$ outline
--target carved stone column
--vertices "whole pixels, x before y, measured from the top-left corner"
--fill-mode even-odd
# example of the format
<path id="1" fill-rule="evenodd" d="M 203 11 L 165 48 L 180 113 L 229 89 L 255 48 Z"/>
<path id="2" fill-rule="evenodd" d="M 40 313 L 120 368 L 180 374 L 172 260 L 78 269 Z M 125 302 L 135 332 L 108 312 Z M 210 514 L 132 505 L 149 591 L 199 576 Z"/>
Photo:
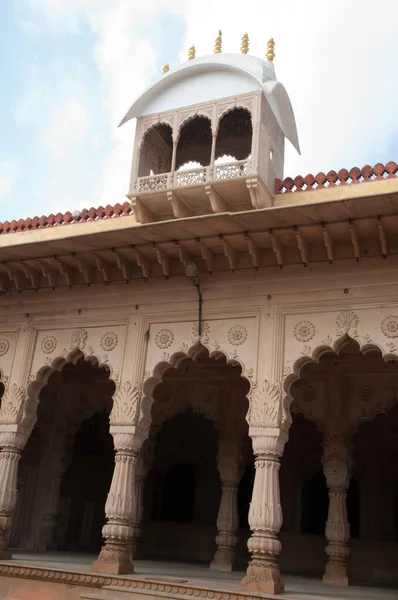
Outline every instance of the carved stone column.
<path id="1" fill-rule="evenodd" d="M 135 511 L 135 497 L 134 490 L 135 472 L 139 451 L 148 432 L 135 427 L 118 427 L 118 431 L 113 433 L 116 456 L 115 457 L 115 467 L 110 489 L 105 507 L 107 522 L 102 530 L 105 541 L 98 558 L 93 565 L 93 571 L 106 572 L 115 574 L 132 573 L 134 569 L 131 560 L 131 546 L 134 532 L 133 523 Z"/>
<path id="2" fill-rule="evenodd" d="M 323 466 L 329 492 L 329 509 L 325 532 L 328 543 L 326 549 L 327 563 L 323 579 L 325 583 L 337 585 L 348 585 L 347 562 L 349 552 L 347 544 L 350 537 L 350 529 L 348 519 L 346 500 L 350 477 L 350 472 L 347 440 L 345 436 L 327 432 L 324 439 Z"/>
<path id="3" fill-rule="evenodd" d="M 224 571 L 232 571 L 234 566 L 235 556 L 235 551 L 238 541 L 236 533 L 239 525 L 238 507 L 237 500 L 238 489 L 241 473 L 240 465 L 241 461 L 241 439 L 236 437 L 226 436 L 219 439 L 217 463 L 222 485 L 222 493 L 217 521 L 218 534 L 216 538 L 217 548 L 213 560 L 210 565 L 210 569 Z"/>
<path id="4" fill-rule="evenodd" d="M 144 443 L 139 457 L 137 462 L 136 469 L 134 487 L 135 501 L 133 523 L 133 537 L 131 547 L 131 554 L 133 558 L 137 558 L 139 554 L 139 546 L 142 530 L 142 522 L 144 510 L 143 499 L 143 495 L 146 478 L 153 465 L 154 457 L 155 438 L 151 437 Z"/>
<path id="5" fill-rule="evenodd" d="M 242 587 L 253 592 L 277 594 L 285 590 L 280 574 L 278 559 L 282 547 L 278 537 L 282 522 L 282 510 L 280 502 L 279 477 L 280 462 L 284 447 L 288 437 L 287 432 L 275 427 L 253 428 L 249 428 L 249 434 L 252 439 L 255 458 L 255 476 L 252 499 L 249 511 L 249 522 L 252 534 L 248 542 L 248 548 L 251 554 L 251 558 L 245 578 L 242 582 Z"/>
<path id="6" fill-rule="evenodd" d="M 66 438 L 61 438 L 57 441 L 50 467 L 50 475 L 48 491 L 46 497 L 47 503 L 41 527 L 40 540 L 41 550 L 56 548 L 55 539 L 55 534 L 57 527 L 60 508 L 60 494 L 62 479 L 72 457 L 73 435 L 70 439 Z"/>
<path id="7" fill-rule="evenodd" d="M 17 500 L 17 490 L 18 466 L 22 451 L 30 434 L 30 430 L 21 426 L 9 425 L 11 431 L 5 432 L 0 432 L 0 445 L 1 449 L 0 454 L 0 560 L 6 560 L 12 557 L 8 547 L 8 539 L 13 513 Z"/>

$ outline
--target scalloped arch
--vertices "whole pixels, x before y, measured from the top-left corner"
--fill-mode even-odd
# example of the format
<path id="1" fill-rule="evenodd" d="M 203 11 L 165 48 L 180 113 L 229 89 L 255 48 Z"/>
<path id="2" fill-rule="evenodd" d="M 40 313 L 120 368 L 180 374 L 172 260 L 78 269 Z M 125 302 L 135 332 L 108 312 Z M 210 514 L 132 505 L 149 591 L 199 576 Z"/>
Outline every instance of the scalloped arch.
<path id="1" fill-rule="evenodd" d="M 40 401 L 39 397 L 42 389 L 47 384 L 50 377 L 54 372 L 61 371 L 68 364 L 76 365 L 79 360 L 83 358 L 85 362 L 89 362 L 94 366 L 107 369 L 109 373 L 108 379 L 114 383 L 116 388 L 116 384 L 112 377 L 113 371 L 111 364 L 101 362 L 99 356 L 85 353 L 82 349 L 74 348 L 65 356 L 58 356 L 53 359 L 50 364 L 41 366 L 36 373 L 34 380 L 28 383 L 27 388 L 26 398 L 23 409 L 22 424 L 32 427 L 36 421 L 37 415 L 37 408 Z"/>
<path id="2" fill-rule="evenodd" d="M 364 355 L 371 352 L 379 352 L 380 358 L 386 362 L 390 360 L 397 360 L 398 356 L 388 351 L 381 344 L 366 342 L 361 344 L 358 338 L 347 333 L 342 334 L 333 341 L 331 337 L 328 343 L 323 343 L 315 348 L 311 354 L 299 357 L 293 364 L 292 371 L 286 374 L 283 379 L 282 388 L 283 395 L 282 400 L 282 418 L 286 428 L 290 427 L 291 419 L 290 407 L 293 399 L 290 393 L 293 383 L 301 378 L 302 369 L 309 364 L 319 364 L 322 357 L 326 354 L 333 354 L 338 356 L 343 347 L 349 342 L 353 342 L 357 345 L 358 353 Z"/>
<path id="3" fill-rule="evenodd" d="M 148 127 L 143 129 L 143 130 L 140 134 L 140 141 L 138 147 L 139 151 L 141 151 L 147 137 L 153 129 L 156 129 L 159 125 L 163 125 L 167 126 L 170 130 L 172 139 L 173 139 L 174 133 L 173 128 L 167 120 L 161 116 L 159 116 L 159 118 L 156 122 L 150 123 Z"/>
<path id="4" fill-rule="evenodd" d="M 252 390 L 252 382 L 249 377 L 245 375 L 245 365 L 237 359 L 229 357 L 228 353 L 220 349 L 212 351 L 204 342 L 196 342 L 184 352 L 180 351 L 173 354 L 168 360 L 160 361 L 154 368 L 151 375 L 144 380 L 142 390 L 143 392 L 141 401 L 139 421 L 143 427 L 149 428 L 152 421 L 151 413 L 154 400 L 153 396 L 156 388 L 163 380 L 165 373 L 172 369 L 178 370 L 184 360 L 190 360 L 195 363 L 201 358 L 205 357 L 216 360 L 224 361 L 226 365 L 235 366 L 239 366 L 241 370 L 240 377 L 247 384 L 248 388 L 246 395 L 249 402 Z"/>

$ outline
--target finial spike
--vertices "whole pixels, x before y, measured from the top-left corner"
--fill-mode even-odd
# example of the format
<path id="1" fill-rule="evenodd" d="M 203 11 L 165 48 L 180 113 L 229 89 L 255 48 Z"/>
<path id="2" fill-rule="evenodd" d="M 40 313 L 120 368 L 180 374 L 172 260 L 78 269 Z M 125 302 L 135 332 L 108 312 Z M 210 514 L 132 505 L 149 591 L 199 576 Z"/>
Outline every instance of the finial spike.
<path id="1" fill-rule="evenodd" d="M 247 54 L 249 49 L 249 37 L 247 33 L 245 33 L 242 38 L 241 49 L 242 54 Z"/>
<path id="2" fill-rule="evenodd" d="M 191 46 L 189 49 L 188 54 L 188 60 L 191 60 L 195 59 L 196 55 L 196 51 L 195 46 Z"/>
<path id="3" fill-rule="evenodd" d="M 218 36 L 216 39 L 215 44 L 214 53 L 221 53 L 222 51 L 222 33 L 219 29 Z"/>
<path id="4" fill-rule="evenodd" d="M 170 69 L 170 67 L 168 63 L 166 63 L 163 68 L 162 74 L 166 74 Z"/>
<path id="5" fill-rule="evenodd" d="M 274 60 L 275 56 L 275 43 L 273 38 L 271 37 L 268 42 L 267 47 L 267 52 L 266 56 L 268 61 L 272 62 Z"/>

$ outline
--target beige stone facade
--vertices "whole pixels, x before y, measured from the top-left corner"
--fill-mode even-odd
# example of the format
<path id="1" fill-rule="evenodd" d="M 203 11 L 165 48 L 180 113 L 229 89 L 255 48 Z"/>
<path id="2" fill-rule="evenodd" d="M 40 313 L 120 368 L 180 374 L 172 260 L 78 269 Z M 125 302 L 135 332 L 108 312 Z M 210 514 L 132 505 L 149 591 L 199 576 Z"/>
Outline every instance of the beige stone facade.
<path id="1" fill-rule="evenodd" d="M 273 70 L 246 90 L 236 73 L 245 70 L 244 85 L 254 69 L 249 56 L 227 57 L 190 60 L 191 65 L 170 76 L 130 116 L 139 118 L 130 186 L 131 213 L 104 209 L 103 216 L 67 215 L 0 236 L 1 264 L 0 333 L 0 557 L 10 558 L 9 548 L 91 550 L 101 547 L 93 571 L 117 574 L 133 572 L 134 556 L 207 562 L 212 570 L 248 569 L 241 585 L 247 591 L 277 593 L 283 590 L 280 565 L 290 571 L 322 574 L 326 583 L 348 585 L 349 579 L 397 583 L 398 541 L 398 473 L 394 459 L 398 450 L 398 303 L 396 289 L 398 266 L 396 254 L 398 182 L 395 176 L 308 191 L 274 195 L 275 179 L 282 177 L 284 136 L 294 139 L 295 126 L 288 97 L 268 90 Z M 241 93 L 225 98 L 209 85 L 208 95 L 193 106 L 167 107 L 199 78 L 210 78 L 216 59 L 219 72 Z M 232 115 L 226 126 L 217 152 L 220 122 L 226 114 Z M 185 123 L 192 123 L 182 148 L 178 146 Z M 180 171 L 177 164 L 192 161 L 203 165 Z M 165 108 L 147 115 L 145 106 L 158 108 L 163 93 Z M 217 153 L 238 159 L 217 163 Z"/>

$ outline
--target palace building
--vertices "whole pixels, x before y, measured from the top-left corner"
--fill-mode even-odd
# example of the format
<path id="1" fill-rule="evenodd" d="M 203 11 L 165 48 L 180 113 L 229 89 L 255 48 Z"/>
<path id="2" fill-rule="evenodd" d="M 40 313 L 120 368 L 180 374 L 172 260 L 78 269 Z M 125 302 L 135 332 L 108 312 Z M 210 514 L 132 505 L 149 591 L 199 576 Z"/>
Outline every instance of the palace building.
<path id="1" fill-rule="evenodd" d="M 350 585 L 398 586 L 398 168 L 396 162 L 284 179 L 284 143 L 300 148 L 293 110 L 285 87 L 275 78 L 273 39 L 264 60 L 248 54 L 249 36 L 243 35 L 241 53 L 223 53 L 220 33 L 213 54 L 196 58 L 193 46 L 187 62 L 171 70 L 167 64 L 160 79 L 135 101 L 120 124 L 137 119 L 130 180 L 126 203 L 0 224 L 0 593 L 15 598 L 136 598 L 146 595 L 174 598 L 192 595 L 233 600 L 283 592 L 285 577 L 305 575 L 327 590 L 327 584 L 340 586 L 342 598 L 349 598 Z M 188 562 L 199 574 L 184 576 Z M 73 557 L 84 566 L 70 568 Z M 287 585 L 284 597 L 296 597 Z"/>

